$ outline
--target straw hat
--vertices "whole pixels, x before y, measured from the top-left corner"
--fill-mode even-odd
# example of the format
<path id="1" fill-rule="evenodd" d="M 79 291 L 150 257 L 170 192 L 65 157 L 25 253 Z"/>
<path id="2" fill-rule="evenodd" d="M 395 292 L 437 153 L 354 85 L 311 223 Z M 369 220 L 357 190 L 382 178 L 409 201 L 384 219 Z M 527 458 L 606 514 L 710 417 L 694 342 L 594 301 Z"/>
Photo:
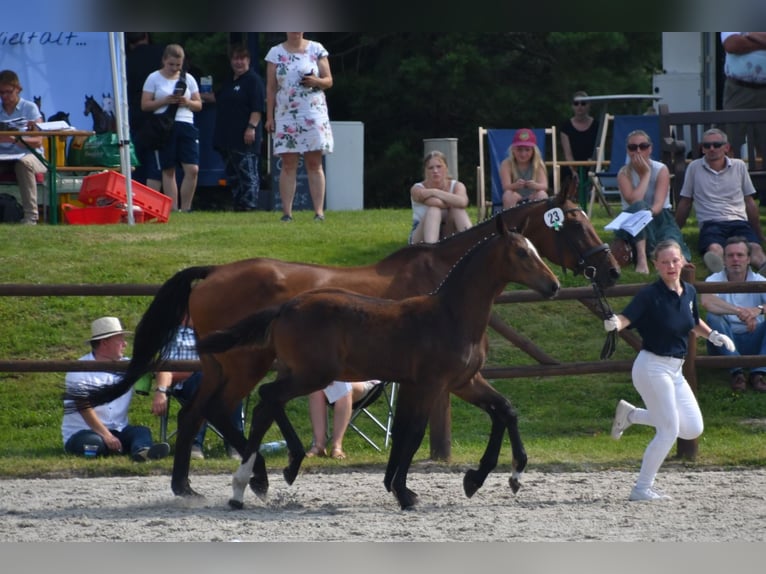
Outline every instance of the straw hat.
<path id="1" fill-rule="evenodd" d="M 124 330 L 118 318 L 114 317 L 102 317 L 92 322 L 91 327 L 92 336 L 89 340 L 90 342 L 111 337 L 116 335 L 133 333 L 130 331 Z"/>

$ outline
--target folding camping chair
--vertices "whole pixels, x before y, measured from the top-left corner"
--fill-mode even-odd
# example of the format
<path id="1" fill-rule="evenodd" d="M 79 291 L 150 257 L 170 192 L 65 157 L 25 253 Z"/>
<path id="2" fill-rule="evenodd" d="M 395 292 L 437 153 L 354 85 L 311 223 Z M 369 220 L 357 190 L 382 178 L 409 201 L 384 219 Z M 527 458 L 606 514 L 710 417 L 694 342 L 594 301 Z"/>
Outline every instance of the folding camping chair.
<path id="1" fill-rule="evenodd" d="M 605 114 L 601 129 L 596 166 L 588 175 L 592 184 L 589 205 L 587 214 L 591 216 L 594 203 L 597 197 L 611 217 L 613 215 L 606 196 L 620 198 L 619 189 L 617 183 L 617 174 L 620 168 L 628 162 L 628 154 L 625 143 L 628 136 L 632 131 L 641 130 L 647 133 L 653 144 L 651 158 L 660 162 L 661 151 L 659 119 L 658 115 L 621 115 L 617 116 Z M 604 158 L 604 151 L 607 145 L 607 136 L 610 122 L 612 123 L 611 144 L 611 155 L 608 161 Z M 608 162 L 609 169 L 603 170 Z"/>
<path id="2" fill-rule="evenodd" d="M 509 147 L 513 139 L 516 129 L 486 129 L 479 126 L 479 165 L 477 169 L 477 176 L 479 219 L 486 219 L 488 208 L 491 215 L 502 210 L 502 186 L 500 180 L 499 167 L 501 162 L 507 157 Z M 545 162 L 546 167 L 552 169 L 553 193 L 557 194 L 560 187 L 557 153 L 556 126 L 549 128 L 533 128 L 538 147 Z M 490 195 L 487 199 L 486 191 L 485 168 L 486 162 L 485 155 L 488 156 L 488 163 L 490 167 Z M 484 151 L 484 138 L 486 134 L 489 146 L 487 154 Z M 546 141 L 549 135 L 550 142 Z"/>
<path id="3" fill-rule="evenodd" d="M 373 429 L 383 431 L 384 435 L 383 448 L 387 448 L 390 442 L 394 413 L 395 396 L 397 389 L 397 383 L 386 381 L 382 381 L 373 387 L 352 405 L 352 412 L 348 428 L 353 430 L 372 447 L 381 453 L 382 449 L 370 435 Z M 383 400 L 381 405 L 373 406 L 382 396 Z M 329 420 L 329 411 L 327 427 L 329 433 L 332 426 Z"/>
<path id="4" fill-rule="evenodd" d="M 168 401 L 168 407 L 165 414 L 160 416 L 160 442 L 166 442 L 177 433 L 177 429 L 169 432 L 168 428 L 172 410 L 176 416 L 178 411 L 183 405 L 183 400 L 174 394 L 172 390 L 167 393 Z M 246 419 L 246 415 L 249 405 L 249 395 L 247 399 L 243 404 L 242 416 L 243 428 L 245 428 Z M 222 434 L 217 428 L 207 421 L 207 428 L 218 436 L 221 440 L 225 440 Z M 175 402 L 179 408 L 171 408 Z"/>

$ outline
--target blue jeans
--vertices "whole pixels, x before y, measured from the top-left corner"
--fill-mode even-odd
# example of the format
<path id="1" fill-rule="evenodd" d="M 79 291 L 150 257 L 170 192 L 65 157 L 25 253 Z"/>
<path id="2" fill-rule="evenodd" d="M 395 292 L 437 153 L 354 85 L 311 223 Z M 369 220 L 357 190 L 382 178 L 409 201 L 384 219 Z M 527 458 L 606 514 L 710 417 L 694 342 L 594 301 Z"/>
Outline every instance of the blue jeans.
<path id="1" fill-rule="evenodd" d="M 722 316 L 712 313 L 708 313 L 705 320 L 711 328 L 730 337 L 734 342 L 737 350 L 732 352 L 727 351 L 725 347 L 717 347 L 707 342 L 708 355 L 730 356 L 753 355 L 766 355 L 766 321 L 761 321 L 753 332 L 747 332 L 736 334 L 732 333 L 730 325 Z M 751 373 L 761 372 L 760 373 L 766 374 L 766 366 L 751 368 Z M 729 370 L 733 373 L 741 371 L 741 367 L 736 367 Z"/>
<path id="2" fill-rule="evenodd" d="M 198 371 L 194 373 L 173 389 L 173 395 L 183 404 L 190 400 L 197 392 L 202 380 L 202 373 Z M 240 432 L 244 431 L 243 427 L 242 410 L 243 406 L 241 401 L 231 414 L 231 422 Z M 194 444 L 201 448 L 203 444 L 207 428 L 207 422 L 204 421 L 194 440 Z"/>
<path id="3" fill-rule="evenodd" d="M 228 183 L 231 188 L 235 210 L 248 210 L 257 209 L 260 189 L 259 158 L 256 152 L 252 150 L 243 151 L 227 149 L 221 152 L 224 159 Z"/>
<path id="4" fill-rule="evenodd" d="M 111 433 L 119 439 L 122 445 L 122 450 L 123 454 L 129 454 L 132 456 L 142 449 L 151 447 L 153 444 L 150 428 L 143 426 L 138 426 L 128 425 L 121 431 L 110 429 Z M 84 455 L 84 445 L 98 445 L 97 456 L 104 456 L 110 454 L 109 450 L 101 436 L 94 431 L 89 429 L 85 429 L 77 432 L 69 438 L 65 445 L 65 451 L 71 454 Z"/>

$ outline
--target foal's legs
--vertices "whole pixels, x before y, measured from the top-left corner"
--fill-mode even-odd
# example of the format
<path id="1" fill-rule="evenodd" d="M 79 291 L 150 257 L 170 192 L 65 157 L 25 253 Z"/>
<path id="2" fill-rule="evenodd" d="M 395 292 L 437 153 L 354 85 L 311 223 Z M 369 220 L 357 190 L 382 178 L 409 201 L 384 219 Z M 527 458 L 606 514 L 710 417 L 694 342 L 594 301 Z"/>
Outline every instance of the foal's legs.
<path id="1" fill-rule="evenodd" d="M 190 486 L 189 477 L 190 457 L 193 440 L 205 416 L 221 431 L 225 438 L 240 454 L 244 460 L 247 454 L 245 450 L 246 442 L 241 432 L 233 427 L 222 413 L 228 412 L 224 397 L 233 405 L 247 395 L 265 375 L 273 363 L 274 355 L 269 353 L 250 349 L 231 350 L 220 358 L 223 362 L 219 362 L 210 355 L 201 356 L 203 376 L 198 391 L 179 413 L 171 487 L 175 495 L 198 495 Z M 256 474 L 261 469 L 258 482 L 268 488 L 268 481 L 262 456 L 256 463 Z M 224 373 L 224 366 L 225 362 L 225 372 L 231 375 L 228 381 Z M 225 393 L 219 392 L 226 385 Z"/>
<path id="2" fill-rule="evenodd" d="M 253 409 L 251 428 L 245 451 L 247 454 L 243 455 L 242 463 L 234 474 L 232 480 L 232 497 L 229 501 L 229 506 L 234 509 L 239 509 L 243 508 L 244 493 L 249 481 L 251 488 L 259 498 L 264 499 L 268 490 L 268 480 L 265 469 L 265 462 L 258 452 L 262 438 L 273 422 L 273 417 L 268 411 L 267 405 L 261 400 Z M 259 461 L 255 476 L 251 478 L 255 461 Z"/>
<path id="3" fill-rule="evenodd" d="M 283 476 L 288 484 L 292 484 L 296 478 L 302 462 L 305 457 L 305 451 L 301 441 L 284 410 L 284 405 L 291 399 L 325 387 L 331 382 L 332 378 L 319 378 L 315 376 L 304 377 L 288 375 L 263 385 L 259 389 L 260 401 L 253 410 L 253 418 L 246 450 L 257 454 L 262 438 L 273 422 L 277 423 L 287 443 L 288 453 L 288 466 L 283 469 Z M 239 467 L 233 478 L 233 495 L 228 504 L 233 508 L 242 508 L 245 487 L 255 461 L 263 459 L 259 454 L 257 459 L 251 456 Z M 256 482 L 257 475 L 250 480 L 251 487 L 259 495 Z"/>
<path id="4" fill-rule="evenodd" d="M 470 381 L 456 388 L 451 389 L 458 397 L 486 411 L 490 416 L 492 423 L 489 440 L 478 469 L 467 471 L 464 480 L 464 490 L 467 496 L 471 497 L 483 484 L 489 473 L 496 467 L 502 442 L 503 429 L 507 428 L 512 447 L 513 457 L 512 465 L 513 471 L 509 483 L 514 494 L 520 489 L 520 477 L 527 464 L 527 455 L 518 428 L 518 419 L 510 401 L 492 387 L 478 372 Z"/>

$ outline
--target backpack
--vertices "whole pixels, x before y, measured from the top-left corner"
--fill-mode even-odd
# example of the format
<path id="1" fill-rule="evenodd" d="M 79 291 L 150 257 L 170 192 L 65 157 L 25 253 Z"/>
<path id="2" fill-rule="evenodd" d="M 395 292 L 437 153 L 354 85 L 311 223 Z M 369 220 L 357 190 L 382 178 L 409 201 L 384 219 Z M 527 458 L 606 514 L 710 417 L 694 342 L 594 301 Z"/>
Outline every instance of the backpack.
<path id="1" fill-rule="evenodd" d="M 6 193 L 0 193 L 0 223 L 19 223 L 23 218 L 23 208 L 14 195 Z"/>

